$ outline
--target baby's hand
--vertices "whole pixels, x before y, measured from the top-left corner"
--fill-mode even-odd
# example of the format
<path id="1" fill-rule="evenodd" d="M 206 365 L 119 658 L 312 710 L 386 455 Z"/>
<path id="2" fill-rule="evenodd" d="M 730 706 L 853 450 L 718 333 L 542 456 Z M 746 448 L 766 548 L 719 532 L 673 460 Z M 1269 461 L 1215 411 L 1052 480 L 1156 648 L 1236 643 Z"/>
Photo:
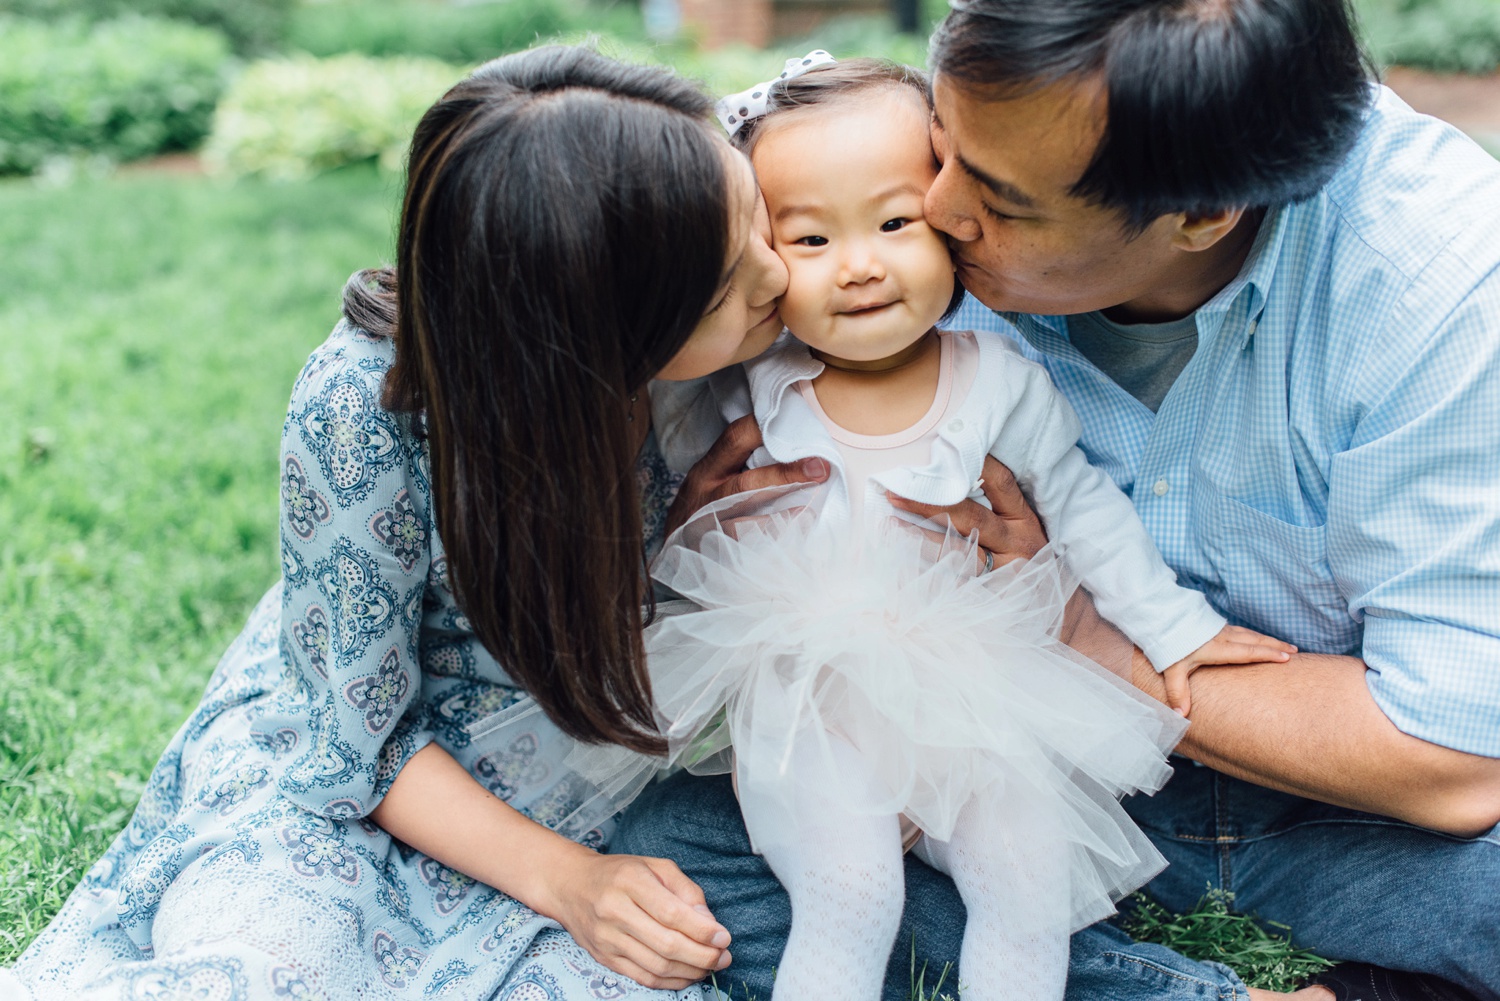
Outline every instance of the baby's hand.
<path id="1" fill-rule="evenodd" d="M 1189 676 L 1200 667 L 1208 666 L 1273 662 L 1286 662 L 1292 653 L 1298 652 L 1296 646 L 1246 628 L 1226 625 L 1218 634 L 1187 657 L 1171 665 L 1163 673 L 1168 705 L 1185 717 L 1189 714 L 1191 707 Z"/>

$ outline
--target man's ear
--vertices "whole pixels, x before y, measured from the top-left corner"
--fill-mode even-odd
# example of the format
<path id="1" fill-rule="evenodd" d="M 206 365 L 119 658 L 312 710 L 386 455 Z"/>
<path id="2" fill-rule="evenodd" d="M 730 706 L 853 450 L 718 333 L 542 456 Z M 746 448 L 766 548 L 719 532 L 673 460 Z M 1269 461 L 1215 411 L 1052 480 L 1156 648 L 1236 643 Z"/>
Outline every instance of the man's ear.
<path id="1" fill-rule="evenodd" d="M 1178 249 L 1193 252 L 1206 250 L 1212 247 L 1235 228 L 1244 214 L 1244 208 L 1231 208 L 1208 214 L 1186 213 L 1177 216 L 1177 225 L 1172 238 L 1173 246 Z"/>

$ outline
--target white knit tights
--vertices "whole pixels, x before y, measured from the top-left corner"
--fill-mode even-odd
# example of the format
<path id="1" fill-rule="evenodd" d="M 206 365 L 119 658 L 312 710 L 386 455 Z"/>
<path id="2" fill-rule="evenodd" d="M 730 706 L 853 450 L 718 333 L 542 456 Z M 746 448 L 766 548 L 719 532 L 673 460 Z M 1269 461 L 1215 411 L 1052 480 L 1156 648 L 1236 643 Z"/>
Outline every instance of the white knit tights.
<path id="1" fill-rule="evenodd" d="M 898 818 L 849 815 L 840 809 L 837 793 L 841 783 L 855 783 L 867 778 L 863 761 L 853 748 L 838 741 L 832 759 L 837 775 L 813 774 L 829 767 L 830 759 L 825 750 L 798 746 L 788 764 L 800 788 L 792 805 L 742 785 L 739 790 L 748 832 L 791 897 L 792 927 L 776 973 L 771 1001 L 871 1001 L 881 996 L 885 971 L 898 929 L 904 900 L 904 878 Z M 790 817 L 784 805 L 791 805 L 797 817 Z"/>
<path id="2" fill-rule="evenodd" d="M 953 878 L 967 908 L 967 923 L 960 956 L 959 979 L 964 1001 L 1058 1001 L 1063 997 L 1068 963 L 1069 919 L 1067 856 L 1041 799 L 1013 785 L 1001 796 L 977 796 L 962 810 L 950 842 L 943 843 L 924 837 L 917 850 L 920 857 Z"/>

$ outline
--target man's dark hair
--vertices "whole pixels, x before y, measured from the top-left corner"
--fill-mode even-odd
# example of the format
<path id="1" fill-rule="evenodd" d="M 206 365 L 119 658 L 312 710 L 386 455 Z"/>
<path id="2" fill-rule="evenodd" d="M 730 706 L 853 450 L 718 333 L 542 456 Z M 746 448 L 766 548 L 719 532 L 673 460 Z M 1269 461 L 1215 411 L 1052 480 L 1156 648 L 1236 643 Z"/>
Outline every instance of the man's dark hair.
<path id="1" fill-rule="evenodd" d="M 1279 205 L 1311 197 L 1329 180 L 1355 143 L 1373 95 L 1371 68 L 1359 46 L 1347 0 L 952 0 L 954 9 L 935 32 L 929 57 L 936 70 L 987 100 L 1017 97 L 1063 80 L 1098 77 L 1107 89 L 1107 123 L 1092 161 L 1072 189 L 1074 194 L 1122 212 L 1128 229 L 1138 232 L 1160 215 Z"/>

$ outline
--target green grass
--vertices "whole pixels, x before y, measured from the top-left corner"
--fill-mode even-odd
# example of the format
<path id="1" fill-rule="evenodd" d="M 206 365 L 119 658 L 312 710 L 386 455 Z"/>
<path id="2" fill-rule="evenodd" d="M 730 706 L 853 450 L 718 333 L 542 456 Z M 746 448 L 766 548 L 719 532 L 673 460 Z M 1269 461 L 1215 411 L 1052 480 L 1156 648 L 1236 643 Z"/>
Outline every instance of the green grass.
<path id="1" fill-rule="evenodd" d="M 1193 910 L 1181 915 L 1170 912 L 1142 894 L 1135 894 L 1125 906 L 1120 925 L 1138 940 L 1162 944 L 1194 960 L 1219 962 L 1235 970 L 1250 987 L 1291 992 L 1333 963 L 1291 943 L 1287 926 L 1258 920 L 1255 916 L 1233 913 L 1233 895 L 1210 889 Z"/>
<path id="2" fill-rule="evenodd" d="M 296 371 L 337 318 L 339 286 L 352 270 L 389 259 L 396 186 L 368 169 L 294 186 L 220 185 L 194 177 L 128 176 L 47 190 L 19 180 L 0 184 L 0 359 L 0 805 L 0 964 L 10 962 L 48 921 L 86 868 L 125 823 L 155 759 L 195 703 L 213 665 L 258 596 L 276 579 L 277 448 L 287 396 Z"/>

